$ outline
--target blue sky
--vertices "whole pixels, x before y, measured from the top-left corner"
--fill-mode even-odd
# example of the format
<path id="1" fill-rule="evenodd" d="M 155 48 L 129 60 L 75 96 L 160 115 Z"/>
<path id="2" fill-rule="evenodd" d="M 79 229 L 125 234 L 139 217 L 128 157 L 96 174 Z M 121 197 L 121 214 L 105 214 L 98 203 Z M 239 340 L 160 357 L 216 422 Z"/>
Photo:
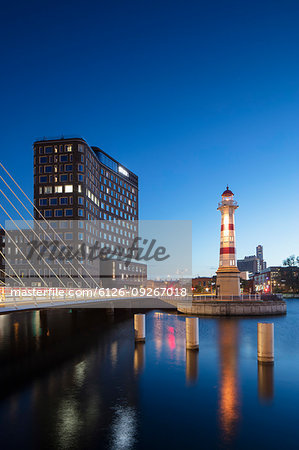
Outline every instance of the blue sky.
<path id="1" fill-rule="evenodd" d="M 140 219 L 187 219 L 193 222 L 193 274 L 210 275 L 218 266 L 220 215 L 216 208 L 222 192 L 228 182 L 240 204 L 236 219 L 238 257 L 254 253 L 256 244 L 263 243 L 265 258 L 269 264 L 276 265 L 291 253 L 299 254 L 298 242 L 299 92 L 298 29 L 299 5 L 298 1 L 188 1 L 81 1 L 18 1 L 2 5 L 1 42 L 1 160 L 12 172 L 28 193 L 32 196 L 32 142 L 41 136 L 77 135 L 100 147 L 139 175 L 140 187 Z"/>

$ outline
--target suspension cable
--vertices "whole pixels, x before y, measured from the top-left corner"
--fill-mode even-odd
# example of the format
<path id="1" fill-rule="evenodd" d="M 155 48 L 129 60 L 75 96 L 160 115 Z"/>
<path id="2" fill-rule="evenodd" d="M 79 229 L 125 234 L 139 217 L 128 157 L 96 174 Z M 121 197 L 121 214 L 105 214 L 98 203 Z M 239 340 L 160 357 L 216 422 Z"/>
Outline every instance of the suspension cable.
<path id="1" fill-rule="evenodd" d="M 5 261 L 6 261 L 10 268 L 15 274 L 18 279 L 17 281 L 25 286 L 24 282 L 21 279 L 8 260 L 2 252 L 0 249 L 0 254 Z M 2 269 L 1 270 L 4 274 L 4 275 L 9 277 L 15 280 L 16 279 L 12 277 L 8 274 Z"/>
<path id="2" fill-rule="evenodd" d="M 18 226 L 16 223 L 10 216 L 1 204 L 0 205 L 1 209 L 4 211 L 13 223 L 21 233 L 24 238 L 31 244 L 30 240 L 26 235 Z M 44 257 L 40 255 L 40 256 L 43 261 L 58 280 L 58 281 L 62 283 L 63 287 L 66 287 L 64 283 L 63 283 L 55 272 L 52 268 L 47 262 Z M 2 191 L 0 188 L 0 192 L 6 197 Z"/>
<path id="3" fill-rule="evenodd" d="M 5 229 L 1 223 L 0 222 L 0 227 L 5 231 L 5 235 L 6 233 L 10 239 L 16 246 L 22 255 L 25 259 L 26 260 L 27 260 L 29 264 L 32 268 L 37 274 L 46 287 L 48 287 L 47 283 L 46 283 L 40 275 L 39 273 L 34 267 L 31 263 L 26 257 L 20 248 L 15 241 L 11 238 L 10 233 L 6 230 Z"/>
<path id="4" fill-rule="evenodd" d="M 7 200 L 20 216 L 25 222 L 41 243 L 43 243 L 39 236 L 36 232 L 30 225 L 29 223 L 22 215 L 13 204 L 1 189 L 0 188 L 0 192 L 4 195 Z M 68 273 L 66 269 L 60 262 L 58 258 L 57 257 L 57 262 L 59 265 L 78 287 L 80 287 L 79 286 L 69 273 Z M 49 266 L 47 262 L 45 261 L 47 265 L 63 285 L 65 287 L 66 287 L 64 283 L 58 278 L 53 269 Z M 58 246 L 55 247 L 59 250 Z M 55 244 L 54 242 L 53 240 L 53 244 Z"/>
<path id="5" fill-rule="evenodd" d="M 43 215 L 34 204 L 23 190 L 14 179 L 0 161 L 0 165 L 7 174 L 23 194 L 28 200 L 33 207 L 42 218 L 44 222 L 48 223 L 47 224 L 54 233 L 65 246 L 66 246 L 66 244 L 50 223 Z M 38 222 L 19 198 L 16 194 L 10 187 L 7 183 L 3 178 L 1 175 L 0 178 L 10 190 L 17 199 L 22 205 L 24 208 L 34 220 L 38 223 Z M 100 286 L 90 273 L 88 271 L 82 263 L 78 260 L 79 263 L 84 270 L 88 275 L 95 283 L 100 289 Z M 75 268 L 71 262 L 68 262 L 71 266 L 88 286 L 89 287 L 91 287 L 86 280 L 82 276 L 79 271 Z M 71 252 L 71 256 L 75 256 L 72 254 Z M 42 228 L 40 225 L 39 226 Z"/>

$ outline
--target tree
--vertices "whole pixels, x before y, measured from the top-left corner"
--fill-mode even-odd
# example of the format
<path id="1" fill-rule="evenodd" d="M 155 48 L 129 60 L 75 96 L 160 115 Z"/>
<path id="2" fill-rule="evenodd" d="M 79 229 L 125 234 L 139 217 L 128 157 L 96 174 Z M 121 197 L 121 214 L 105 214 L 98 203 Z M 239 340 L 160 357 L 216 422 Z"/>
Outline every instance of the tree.
<path id="1" fill-rule="evenodd" d="M 283 265 L 286 266 L 287 266 L 291 267 L 299 264 L 299 257 L 298 255 L 296 259 L 295 256 L 296 255 L 292 255 L 287 258 L 287 259 L 283 261 Z"/>

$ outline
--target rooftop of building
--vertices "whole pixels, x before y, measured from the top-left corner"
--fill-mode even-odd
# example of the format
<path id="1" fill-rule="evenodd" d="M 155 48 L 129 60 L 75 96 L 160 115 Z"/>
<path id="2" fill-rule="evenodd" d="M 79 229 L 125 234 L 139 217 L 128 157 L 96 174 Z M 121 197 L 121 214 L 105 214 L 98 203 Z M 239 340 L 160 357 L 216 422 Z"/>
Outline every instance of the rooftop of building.
<path id="1" fill-rule="evenodd" d="M 129 169 L 100 148 L 96 146 L 90 146 L 85 139 L 79 136 L 65 136 L 63 135 L 59 137 L 45 137 L 38 139 L 33 142 L 33 146 L 34 145 L 49 143 L 53 144 L 58 143 L 62 141 L 67 142 L 72 142 L 77 141 L 82 143 L 88 146 L 89 148 L 95 155 L 98 159 L 100 163 L 104 165 L 118 173 L 123 179 L 127 179 L 126 171 L 130 176 L 128 180 L 138 185 L 138 176 L 133 172 Z M 108 159 L 114 163 L 118 165 L 118 169 L 110 167 Z M 99 154 L 103 154 L 108 160 L 105 162 L 99 158 Z M 119 167 L 123 169 L 121 172 L 119 169 Z"/>

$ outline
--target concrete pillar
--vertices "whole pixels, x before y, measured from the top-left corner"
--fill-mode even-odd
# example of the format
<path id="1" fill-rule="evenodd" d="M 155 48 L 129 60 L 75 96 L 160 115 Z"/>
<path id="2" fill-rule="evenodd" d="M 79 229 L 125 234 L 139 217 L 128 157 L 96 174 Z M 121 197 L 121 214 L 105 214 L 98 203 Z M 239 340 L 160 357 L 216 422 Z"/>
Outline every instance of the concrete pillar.
<path id="1" fill-rule="evenodd" d="M 134 323 L 135 337 L 135 341 L 138 342 L 145 342 L 145 314 L 134 314 Z"/>
<path id="2" fill-rule="evenodd" d="M 186 349 L 191 349 L 195 350 L 199 348 L 199 335 L 198 318 L 196 317 L 187 317 L 186 320 Z"/>
<path id="3" fill-rule="evenodd" d="M 258 344 L 257 342 L 258 350 L 258 361 L 261 363 L 274 363 L 274 323 L 258 323 Z"/>

